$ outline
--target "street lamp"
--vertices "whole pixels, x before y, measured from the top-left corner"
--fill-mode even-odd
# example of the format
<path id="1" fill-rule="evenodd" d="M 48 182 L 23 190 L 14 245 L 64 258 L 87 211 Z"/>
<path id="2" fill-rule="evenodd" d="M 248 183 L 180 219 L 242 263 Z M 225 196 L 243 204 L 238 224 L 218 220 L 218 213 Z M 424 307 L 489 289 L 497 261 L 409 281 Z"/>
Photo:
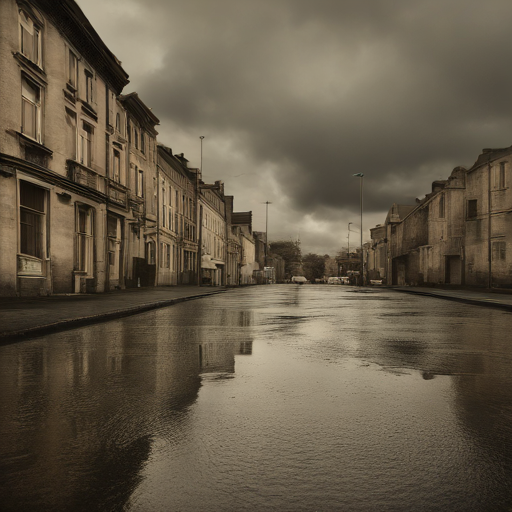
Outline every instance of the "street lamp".
<path id="1" fill-rule="evenodd" d="M 200 161 L 200 165 L 201 177 L 202 179 L 202 175 L 203 157 L 203 139 L 205 138 L 204 136 L 200 136 L 200 146 L 201 152 Z"/>
<path id="2" fill-rule="evenodd" d="M 267 261 L 268 241 L 268 205 L 273 203 L 267 201 L 263 204 L 266 204 L 266 219 L 265 244 L 265 254 L 264 267 L 267 267 Z"/>
<path id="3" fill-rule="evenodd" d="M 363 244 L 363 181 L 364 173 L 357 173 L 352 175 L 360 178 L 360 216 L 361 230 L 360 237 L 361 249 L 360 282 L 360 286 L 362 286 L 363 278 L 364 265 Z"/>
<path id="4" fill-rule="evenodd" d="M 349 222 L 348 225 L 348 235 L 347 237 L 348 241 L 347 256 L 349 260 L 350 258 L 350 226 L 352 223 L 353 222 Z"/>

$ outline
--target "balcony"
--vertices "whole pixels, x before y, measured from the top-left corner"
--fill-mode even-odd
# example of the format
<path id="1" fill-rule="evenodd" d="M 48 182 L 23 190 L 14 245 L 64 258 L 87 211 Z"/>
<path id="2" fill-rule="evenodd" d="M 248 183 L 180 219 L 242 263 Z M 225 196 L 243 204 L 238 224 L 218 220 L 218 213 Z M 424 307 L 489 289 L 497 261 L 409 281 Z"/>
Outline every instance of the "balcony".
<path id="1" fill-rule="evenodd" d="M 127 209 L 128 190 L 122 185 L 114 181 L 109 179 L 108 182 L 108 197 L 111 202 L 123 207 Z"/>
<path id="2" fill-rule="evenodd" d="M 89 168 L 84 166 L 77 162 L 73 160 L 67 160 L 68 167 L 69 177 L 72 181 L 81 185 L 86 186 L 97 191 L 104 192 L 100 188 L 100 176 L 96 172 Z"/>

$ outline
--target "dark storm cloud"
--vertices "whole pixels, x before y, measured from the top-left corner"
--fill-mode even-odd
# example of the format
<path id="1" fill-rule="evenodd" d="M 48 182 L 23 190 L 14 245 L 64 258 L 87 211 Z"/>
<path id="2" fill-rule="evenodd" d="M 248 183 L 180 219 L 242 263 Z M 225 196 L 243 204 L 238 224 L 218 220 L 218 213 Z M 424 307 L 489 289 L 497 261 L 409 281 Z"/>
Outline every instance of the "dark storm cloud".
<path id="1" fill-rule="evenodd" d="M 393 202 L 409 203 L 428 192 L 431 180 L 448 177 L 454 165 L 472 165 L 483 146 L 510 146 L 512 129 L 509 92 L 512 88 L 510 29 L 512 6 L 509 0 L 478 2 L 471 0 L 375 0 L 369 1 L 311 0 L 132 0 L 122 6 L 136 13 L 130 18 L 126 13 L 125 37 L 135 37 L 138 22 L 142 27 L 137 33 L 142 46 L 151 41 L 160 57 L 158 68 L 139 77 L 132 61 L 127 67 L 142 98 L 153 108 L 163 124 L 171 122 L 192 134 L 206 131 L 238 141 L 240 151 L 253 164 L 271 162 L 277 170 L 276 178 L 295 210 L 316 214 L 320 217 L 334 208 L 358 209 L 358 180 L 351 175 L 362 171 L 365 175 L 365 206 L 368 211 L 386 211 Z M 111 48 L 125 62 L 120 46 Z"/>

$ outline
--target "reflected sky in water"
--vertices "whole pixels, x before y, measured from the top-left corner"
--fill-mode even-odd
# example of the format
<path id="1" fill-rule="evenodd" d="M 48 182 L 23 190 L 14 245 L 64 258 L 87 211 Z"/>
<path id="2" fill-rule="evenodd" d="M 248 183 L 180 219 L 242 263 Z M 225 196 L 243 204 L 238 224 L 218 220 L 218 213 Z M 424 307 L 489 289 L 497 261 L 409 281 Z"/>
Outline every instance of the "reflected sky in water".
<path id="1" fill-rule="evenodd" d="M 0 510 L 33 510 L 222 511 L 287 510 L 500 511 L 512 507 L 512 403 L 510 337 L 512 315 L 502 311 L 398 293 L 383 289 L 361 290 L 348 287 L 282 285 L 235 290 L 116 321 L 0 347 L 1 411 Z"/>

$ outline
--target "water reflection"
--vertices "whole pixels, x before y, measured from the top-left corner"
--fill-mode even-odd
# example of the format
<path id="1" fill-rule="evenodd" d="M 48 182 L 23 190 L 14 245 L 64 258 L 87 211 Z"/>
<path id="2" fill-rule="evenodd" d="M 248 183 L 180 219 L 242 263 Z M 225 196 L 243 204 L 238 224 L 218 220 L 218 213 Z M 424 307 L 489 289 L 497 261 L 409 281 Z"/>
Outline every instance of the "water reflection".
<path id="1" fill-rule="evenodd" d="M 234 373 L 236 354 L 252 354 L 251 314 L 238 311 L 212 311 L 203 307 L 189 308 L 179 305 L 172 308 L 155 311 L 127 319 L 6 346 L 0 348 L 0 404 L 1 412 L 0 509 L 4 511 L 37 510 L 81 511 L 121 509 L 140 482 L 140 473 L 154 451 L 154 440 L 163 438 L 178 444 L 189 435 L 190 410 L 197 398 L 201 384 L 201 374 L 214 371 Z M 224 326 L 223 343 L 215 339 L 215 324 Z M 188 313 L 180 316 L 180 309 Z"/>
<path id="2" fill-rule="evenodd" d="M 118 321 L 0 348 L 1 419 L 0 504 L 1 510 L 129 510 L 133 512 L 219 510 L 294 510 L 492 511 L 507 510 L 512 502 L 512 452 L 512 361 L 508 341 L 512 320 L 506 313 L 435 300 L 405 296 L 383 290 L 360 293 L 339 287 L 285 286 L 246 289 Z"/>

